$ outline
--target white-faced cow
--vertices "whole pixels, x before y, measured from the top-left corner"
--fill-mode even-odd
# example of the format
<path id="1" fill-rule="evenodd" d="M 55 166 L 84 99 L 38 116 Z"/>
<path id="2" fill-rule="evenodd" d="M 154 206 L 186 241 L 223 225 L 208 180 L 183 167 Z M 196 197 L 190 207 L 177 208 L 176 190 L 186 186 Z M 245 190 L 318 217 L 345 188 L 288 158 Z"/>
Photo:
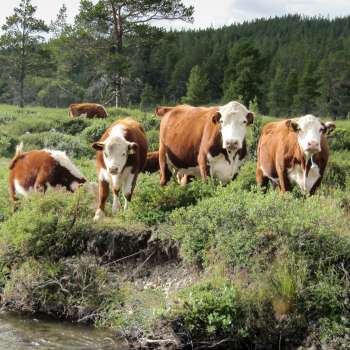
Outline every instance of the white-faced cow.
<path id="1" fill-rule="evenodd" d="M 160 183 L 163 187 L 169 180 L 171 175 L 170 170 L 186 179 L 190 176 L 199 177 L 205 180 L 208 175 L 218 179 L 221 183 L 226 184 L 234 178 L 238 173 L 241 163 L 246 155 L 246 138 L 247 126 L 253 122 L 254 116 L 240 103 L 232 101 L 223 106 L 211 107 L 194 107 L 186 105 L 181 105 L 174 107 L 158 107 L 154 113 L 162 118 L 160 128 L 160 146 L 159 151 Z"/>
<path id="2" fill-rule="evenodd" d="M 23 143 L 16 147 L 16 153 L 10 164 L 9 183 L 10 196 L 15 205 L 18 195 L 27 196 L 32 190 L 39 191 L 37 190 L 45 191 L 48 186 L 57 187 L 63 187 L 70 191 L 74 191 L 82 184 L 86 182 L 85 178 L 64 152 L 55 150 L 35 150 L 27 152 L 23 152 Z"/>
<path id="3" fill-rule="evenodd" d="M 112 210 L 114 214 L 120 208 L 119 195 L 121 189 L 125 199 L 124 209 L 127 209 L 128 203 L 131 199 L 138 175 L 145 165 L 148 145 L 143 127 L 133 119 L 127 118 L 128 119 L 119 120 L 112 124 L 105 132 L 99 141 L 94 143 L 92 146 L 97 152 L 96 156 L 99 181 L 99 201 L 94 220 L 98 220 L 103 217 L 105 205 L 109 192 L 110 184 L 113 192 L 113 203 Z"/>
<path id="4" fill-rule="evenodd" d="M 269 180 L 283 192 L 291 190 L 293 185 L 298 185 L 303 192 L 312 194 L 320 184 L 328 161 L 329 153 L 329 149 L 326 135 L 332 132 L 335 128 L 335 124 L 331 122 L 323 123 L 316 117 L 312 115 L 307 115 L 302 117 L 267 124 L 263 129 L 260 138 L 258 146 L 256 178 L 258 184 L 265 187 Z"/>

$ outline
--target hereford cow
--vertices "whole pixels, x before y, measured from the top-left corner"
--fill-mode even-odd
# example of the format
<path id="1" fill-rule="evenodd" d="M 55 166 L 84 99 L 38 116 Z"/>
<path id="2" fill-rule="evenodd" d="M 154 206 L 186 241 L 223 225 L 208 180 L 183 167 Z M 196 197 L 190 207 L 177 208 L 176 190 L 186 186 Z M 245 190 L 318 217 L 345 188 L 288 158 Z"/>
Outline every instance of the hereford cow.
<path id="1" fill-rule="evenodd" d="M 253 122 L 254 116 L 240 103 L 233 101 L 223 106 L 213 107 L 194 107 L 186 105 L 181 105 L 174 107 L 157 107 L 156 114 L 161 117 L 159 158 L 160 172 L 160 183 L 163 187 L 169 181 L 171 173 L 169 170 L 173 169 L 176 174 L 184 175 L 187 183 L 188 176 L 200 177 L 205 180 L 208 174 L 212 177 L 217 178 L 221 183 L 226 184 L 236 176 L 242 161 L 246 154 L 246 136 L 247 126 Z"/>
<path id="2" fill-rule="evenodd" d="M 72 117 L 84 116 L 88 118 L 105 118 L 108 116 L 106 111 L 104 107 L 102 105 L 93 103 L 82 103 L 80 104 L 71 104 L 69 107 L 69 116 Z"/>
<path id="3" fill-rule="evenodd" d="M 144 172 L 148 172 L 153 173 L 159 171 L 159 151 L 152 151 L 154 152 L 149 152 L 147 153 L 146 162 L 144 167 L 142 171 Z"/>
<path id="4" fill-rule="evenodd" d="M 16 153 L 10 165 L 9 183 L 10 195 L 14 204 L 17 199 L 17 195 L 27 196 L 31 190 L 41 190 L 45 191 L 49 185 L 53 187 L 60 186 L 64 187 L 69 191 L 73 191 L 79 187 L 79 185 L 86 182 L 85 178 L 67 156 L 64 152 L 53 150 L 36 150 L 28 152 L 23 152 L 23 142 L 16 149 Z"/>
<path id="5" fill-rule="evenodd" d="M 105 205 L 109 192 L 109 186 L 110 184 L 113 192 L 113 203 L 112 210 L 114 214 L 120 208 L 119 193 L 121 189 L 125 199 L 124 209 L 127 209 L 128 203 L 131 199 L 138 175 L 145 165 L 148 145 L 143 127 L 133 119 L 128 118 L 114 122 L 105 132 L 99 141 L 94 143 L 92 146 L 97 152 L 96 156 L 99 182 L 99 201 L 94 220 L 97 221 L 103 217 Z"/>
<path id="6" fill-rule="evenodd" d="M 312 194 L 320 184 L 328 161 L 329 151 L 326 135 L 332 132 L 335 128 L 335 124 L 330 122 L 324 123 L 312 115 L 307 115 L 299 118 L 291 119 L 282 121 L 269 123 L 263 128 L 258 145 L 257 160 L 256 179 L 258 184 L 265 188 L 269 180 L 283 192 L 291 190 L 292 185 L 297 184 L 303 192 Z"/>

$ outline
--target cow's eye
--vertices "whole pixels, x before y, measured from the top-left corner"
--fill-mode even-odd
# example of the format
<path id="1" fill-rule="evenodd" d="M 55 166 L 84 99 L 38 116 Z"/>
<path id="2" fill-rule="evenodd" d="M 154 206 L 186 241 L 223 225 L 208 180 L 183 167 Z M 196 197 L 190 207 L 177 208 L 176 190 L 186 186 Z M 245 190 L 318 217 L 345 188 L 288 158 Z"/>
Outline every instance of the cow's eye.
<path id="1" fill-rule="evenodd" d="M 122 156 L 125 156 L 126 154 L 127 153 L 123 153 Z"/>
<path id="2" fill-rule="evenodd" d="M 247 120 L 245 120 L 244 119 L 243 124 L 247 124 Z"/>
<path id="3" fill-rule="evenodd" d="M 320 128 L 320 133 L 322 133 L 326 130 L 324 128 Z"/>

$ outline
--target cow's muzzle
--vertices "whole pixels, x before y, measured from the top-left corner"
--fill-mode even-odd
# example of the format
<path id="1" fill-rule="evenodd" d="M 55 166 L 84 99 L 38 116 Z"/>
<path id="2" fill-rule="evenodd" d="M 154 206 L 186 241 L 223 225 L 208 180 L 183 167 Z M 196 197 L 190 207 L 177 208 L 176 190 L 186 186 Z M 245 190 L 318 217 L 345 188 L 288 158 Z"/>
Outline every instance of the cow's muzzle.
<path id="1" fill-rule="evenodd" d="M 224 148 L 228 151 L 234 151 L 239 149 L 240 148 L 239 141 L 235 140 L 226 140 L 224 144 Z"/>

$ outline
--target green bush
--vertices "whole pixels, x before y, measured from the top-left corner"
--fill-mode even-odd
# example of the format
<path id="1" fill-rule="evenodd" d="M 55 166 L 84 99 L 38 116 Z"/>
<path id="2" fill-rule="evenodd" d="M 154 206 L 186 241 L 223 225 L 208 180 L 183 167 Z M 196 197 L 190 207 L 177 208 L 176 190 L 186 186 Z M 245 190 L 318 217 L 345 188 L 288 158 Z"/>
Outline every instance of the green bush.
<path id="1" fill-rule="evenodd" d="M 15 138 L 6 134 L 4 134 L 0 132 L 0 156 L 10 158 L 14 157 L 13 156 L 15 151 L 16 145 L 18 142 L 19 141 Z"/>
<path id="2" fill-rule="evenodd" d="M 201 181 L 194 181 L 185 187 L 182 187 L 174 181 L 171 181 L 168 185 L 163 188 L 159 186 L 159 176 L 143 174 L 139 179 L 133 198 L 130 204 L 130 209 L 125 214 L 128 220 L 135 220 L 140 221 L 148 225 L 154 225 L 164 221 L 173 209 L 181 207 L 186 207 L 195 203 L 202 198 L 207 197 L 213 194 L 215 190 L 214 186 L 210 183 L 204 183 Z"/>
<path id="3" fill-rule="evenodd" d="M 76 158 L 87 157 L 91 157 L 95 152 L 84 142 L 78 138 L 74 136 L 61 133 L 57 132 L 44 132 L 42 133 L 36 133 L 24 135 L 19 139 L 24 143 L 25 150 L 31 150 L 47 148 L 48 149 L 54 149 L 64 151 L 71 157 Z"/>
<path id="4" fill-rule="evenodd" d="M 82 135 L 88 145 L 99 140 L 105 131 L 110 125 L 111 124 L 107 121 L 103 120 L 97 120 L 99 121 L 94 121 L 93 124 L 86 128 L 82 133 Z"/>
<path id="5" fill-rule="evenodd" d="M 79 118 L 75 119 L 65 120 L 59 128 L 57 128 L 57 131 L 63 133 L 72 135 L 76 135 L 80 133 L 89 125 L 87 121 L 83 119 L 77 119 Z"/>
<path id="6" fill-rule="evenodd" d="M 65 256 L 75 255 L 84 251 L 85 246 L 85 242 L 91 232 L 91 219 L 93 216 L 93 198 L 83 188 L 73 194 L 60 190 L 49 190 L 45 194 L 39 193 L 32 194 L 30 198 L 21 202 L 21 208 L 0 226 L 0 234 L 1 250 L 0 255 L 9 259 L 24 259 L 29 256 L 36 257 L 48 257 L 52 259 L 58 259 Z"/>
<path id="7" fill-rule="evenodd" d="M 329 141 L 331 151 L 337 151 L 350 150 L 350 129 L 340 128 L 336 128 L 333 133 L 331 137 L 330 135 Z"/>

